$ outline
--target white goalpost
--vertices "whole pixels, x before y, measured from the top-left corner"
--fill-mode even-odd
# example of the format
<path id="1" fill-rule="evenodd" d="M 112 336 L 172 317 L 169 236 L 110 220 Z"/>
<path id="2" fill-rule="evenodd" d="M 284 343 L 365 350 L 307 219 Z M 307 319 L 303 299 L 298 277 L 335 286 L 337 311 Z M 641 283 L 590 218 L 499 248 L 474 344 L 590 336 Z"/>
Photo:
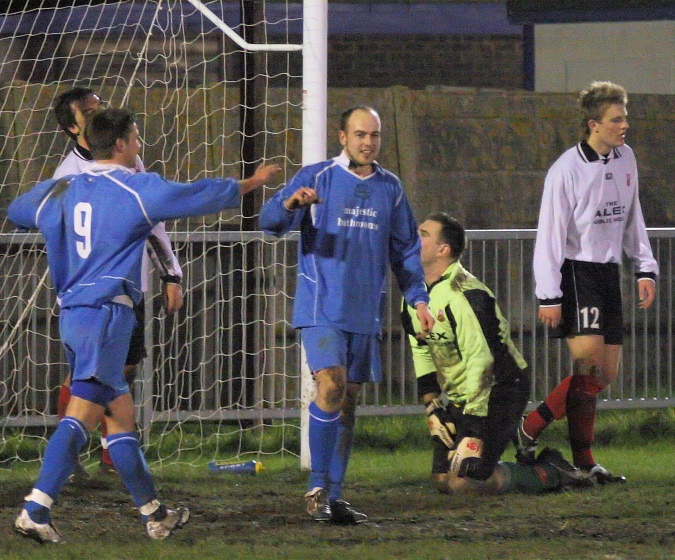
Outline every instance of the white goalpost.
<path id="1" fill-rule="evenodd" d="M 303 47 L 303 129 L 302 162 L 306 165 L 324 160 L 326 155 L 327 101 L 327 3 L 317 2 L 307 3 L 305 7 L 303 26 L 305 41 Z M 301 357 L 301 436 L 300 459 L 302 469 L 309 470 L 311 466 L 309 444 L 309 417 L 308 406 L 313 399 L 314 383 L 302 348 Z"/>
<path id="2" fill-rule="evenodd" d="M 176 181 L 191 181 L 206 176 L 241 176 L 262 160 L 279 162 L 284 169 L 283 183 L 303 165 L 326 158 L 326 71 L 327 3 L 323 0 L 304 0 L 303 5 L 289 2 L 170 0 L 143 1 L 61 0 L 0 0 L 0 196 L 4 209 L 14 197 L 50 176 L 72 144 L 58 127 L 50 105 L 59 93 L 76 86 L 92 88 L 112 106 L 129 106 L 137 115 L 144 142 L 142 157 L 146 168 Z M 255 199 L 245 199 L 240 209 L 201 219 L 166 223 L 184 273 L 185 308 L 175 317 L 163 317 L 155 274 L 153 296 L 146 299 L 146 344 L 149 354 L 133 387 L 143 441 L 150 461 L 201 464 L 208 460 L 300 452 L 303 468 L 310 464 L 301 418 L 312 377 L 304 371 L 305 387 L 301 387 L 301 348 L 290 322 L 295 277 L 296 235 L 277 241 L 256 232 L 255 221 L 260 206 L 279 186 L 270 184 Z M 58 335 L 58 310 L 48 277 L 40 234 L 17 233 L 3 215 L 0 237 L 0 342 L 3 376 L 0 382 L 0 464 L 38 460 L 51 429 L 57 424 L 56 397 L 68 369 Z M 98 440 L 94 437 L 84 460 L 98 458 Z"/>

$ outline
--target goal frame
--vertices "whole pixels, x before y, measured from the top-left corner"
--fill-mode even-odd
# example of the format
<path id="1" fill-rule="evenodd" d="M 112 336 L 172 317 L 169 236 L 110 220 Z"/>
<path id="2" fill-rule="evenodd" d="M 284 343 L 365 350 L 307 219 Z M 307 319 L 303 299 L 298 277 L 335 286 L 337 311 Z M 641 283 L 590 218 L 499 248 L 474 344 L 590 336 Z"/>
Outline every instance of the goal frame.
<path id="1" fill-rule="evenodd" d="M 328 6 L 326 0 L 303 0 L 302 35 L 302 44 L 254 44 L 242 38 L 215 14 L 200 0 L 184 0 L 185 4 L 189 3 L 244 51 L 253 52 L 275 51 L 280 52 L 302 52 L 302 129 L 301 133 L 302 153 L 302 166 L 326 159 L 327 127 L 327 16 Z M 307 408 L 311 398 L 314 383 L 310 373 L 303 359 L 302 374 L 301 405 L 301 451 L 300 460 L 302 468 L 309 468 L 308 423 Z M 143 369 L 141 384 L 144 397 L 148 388 L 152 392 L 152 363 L 145 362 Z M 139 413 L 141 418 L 147 419 L 152 417 L 151 399 L 143 398 Z M 150 439 L 150 431 L 145 422 L 141 422 L 141 437 L 145 443 Z M 130 101 L 129 96 L 131 89 L 127 89 L 121 102 L 123 105 Z M 155 18 L 163 6 L 163 0 L 157 0 Z M 146 329 L 147 335 L 152 341 L 152 329 Z M 46 272 L 42 277 L 41 284 L 47 282 Z M 3 344 L 3 349 L 12 342 L 11 338 Z M 139 53 L 139 63 L 134 71 L 138 70 L 142 57 Z M 27 313 L 31 306 L 29 301 L 25 309 Z M 248 0 L 241 0 L 243 6 Z M 134 84 L 133 76 L 129 83 Z M 143 50 L 148 46 L 146 41 Z"/>

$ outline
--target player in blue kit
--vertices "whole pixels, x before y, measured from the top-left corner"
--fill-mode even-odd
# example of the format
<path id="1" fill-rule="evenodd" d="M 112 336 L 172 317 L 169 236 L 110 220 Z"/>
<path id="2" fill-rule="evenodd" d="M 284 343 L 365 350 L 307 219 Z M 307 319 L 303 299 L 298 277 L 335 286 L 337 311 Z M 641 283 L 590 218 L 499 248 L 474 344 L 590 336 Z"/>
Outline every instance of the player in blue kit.
<path id="1" fill-rule="evenodd" d="M 250 179 L 205 179 L 189 184 L 170 182 L 153 173 L 135 173 L 129 169 L 134 166 L 141 144 L 133 113 L 123 109 L 109 109 L 93 115 L 87 127 L 87 140 L 96 161 L 85 173 L 43 182 L 10 204 L 7 217 L 19 227 L 40 229 L 45 239 L 50 273 L 60 307 L 60 332 L 72 373 L 71 398 L 65 416 L 48 442 L 38 480 L 14 524 L 16 532 L 42 542 L 59 542 L 63 539 L 51 522 L 51 507 L 77 463 L 80 450 L 86 443 L 106 406 L 110 411 L 108 445 L 112 461 L 140 511 L 149 536 L 154 539 L 163 539 L 189 520 L 188 508 L 170 509 L 159 502 L 152 478 L 134 433 L 134 406 L 123 372 L 131 332 L 136 322 L 133 307 L 141 298 L 141 261 L 147 238 L 154 226 L 164 220 L 211 214 L 240 204 L 242 195 L 264 184 L 280 168 L 276 165 L 260 166 Z"/>
<path id="2" fill-rule="evenodd" d="M 357 399 L 362 382 L 379 382 L 381 375 L 379 338 L 386 285 L 386 270 L 391 266 L 407 303 L 415 308 L 423 331 L 429 331 L 435 322 L 427 309 L 428 299 L 420 257 L 420 243 L 413 214 L 399 179 L 376 162 L 381 142 L 380 117 L 372 108 L 359 105 L 342 114 L 339 139 L 344 151 L 333 159 L 305 167 L 281 190 L 262 207 L 259 227 L 277 236 L 300 228 L 299 268 L 292 326 L 300 329 L 308 363 L 316 382 L 316 397 L 309 407 L 309 430 L 311 470 L 306 498 L 308 513 L 313 520 L 349 524 L 366 521 L 367 517 L 342 499 L 342 486 L 352 447 Z"/>
<path id="3" fill-rule="evenodd" d="M 96 92 L 89 88 L 75 87 L 61 93 L 55 100 L 53 108 L 57 121 L 65 133 L 74 143 L 73 147 L 57 168 L 52 177 L 56 179 L 69 175 L 76 175 L 83 172 L 93 163 L 94 159 L 84 136 L 87 119 L 97 111 L 103 108 L 104 103 Z M 161 281 L 161 287 L 165 313 L 170 315 L 180 310 L 183 304 L 183 294 L 180 284 L 183 274 L 167 233 L 164 222 L 156 224 L 148 239 L 146 250 L 143 254 L 141 289 L 146 294 L 150 288 L 149 265 L 151 261 Z M 138 364 L 147 356 L 145 345 L 145 303 L 143 297 L 135 309 L 137 324 L 132 333 L 124 371 L 127 382 L 131 387 L 136 377 Z M 107 475 L 115 472 L 107 447 L 107 426 L 104 415 L 100 420 L 101 444 L 102 449 L 99 470 L 99 474 Z M 60 387 L 57 404 L 57 411 L 60 421 L 65 415 L 70 397 L 70 375 L 68 374 Z M 79 462 L 71 477 L 72 482 L 80 483 L 89 478 L 89 474 Z M 138 156 L 133 171 L 146 172 L 142 159 Z"/>

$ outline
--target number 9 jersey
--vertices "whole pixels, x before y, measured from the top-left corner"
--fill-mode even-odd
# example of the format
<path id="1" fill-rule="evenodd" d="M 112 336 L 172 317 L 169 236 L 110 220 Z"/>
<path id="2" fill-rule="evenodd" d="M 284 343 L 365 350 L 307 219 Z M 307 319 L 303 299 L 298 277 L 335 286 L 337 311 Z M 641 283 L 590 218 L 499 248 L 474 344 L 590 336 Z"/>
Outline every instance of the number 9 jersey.
<path id="1" fill-rule="evenodd" d="M 236 179 L 205 179 L 189 184 L 170 182 L 153 173 L 134 173 L 122 166 L 94 164 L 83 174 L 44 181 L 14 201 L 8 209 L 8 218 L 19 227 L 40 229 L 46 239 L 47 255 L 52 280 L 61 307 L 92 306 L 97 307 L 112 301 L 134 306 L 141 300 L 141 262 L 147 237 L 155 225 L 164 220 L 215 213 L 225 208 L 237 207 L 241 201 L 239 183 Z"/>

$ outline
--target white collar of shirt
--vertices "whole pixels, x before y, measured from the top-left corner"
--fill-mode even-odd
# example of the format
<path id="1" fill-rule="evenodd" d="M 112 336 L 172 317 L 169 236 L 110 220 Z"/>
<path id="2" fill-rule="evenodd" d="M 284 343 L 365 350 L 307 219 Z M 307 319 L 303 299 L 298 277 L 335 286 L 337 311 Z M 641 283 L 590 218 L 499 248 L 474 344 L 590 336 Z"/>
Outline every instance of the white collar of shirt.
<path id="1" fill-rule="evenodd" d="M 335 162 L 348 172 L 355 176 L 359 177 L 361 179 L 365 180 L 371 177 L 379 171 L 379 165 L 377 162 L 373 162 L 373 173 L 372 173 L 365 177 L 360 176 L 355 173 L 349 168 L 350 160 L 345 151 L 343 151 L 340 155 L 333 158 Z"/>
<path id="2" fill-rule="evenodd" d="M 87 167 L 86 172 L 90 173 L 97 174 L 119 170 L 125 171 L 128 173 L 134 174 L 138 171 L 134 168 L 129 168 L 125 166 L 117 164 L 102 164 L 97 162 L 93 162 L 92 164 Z"/>

